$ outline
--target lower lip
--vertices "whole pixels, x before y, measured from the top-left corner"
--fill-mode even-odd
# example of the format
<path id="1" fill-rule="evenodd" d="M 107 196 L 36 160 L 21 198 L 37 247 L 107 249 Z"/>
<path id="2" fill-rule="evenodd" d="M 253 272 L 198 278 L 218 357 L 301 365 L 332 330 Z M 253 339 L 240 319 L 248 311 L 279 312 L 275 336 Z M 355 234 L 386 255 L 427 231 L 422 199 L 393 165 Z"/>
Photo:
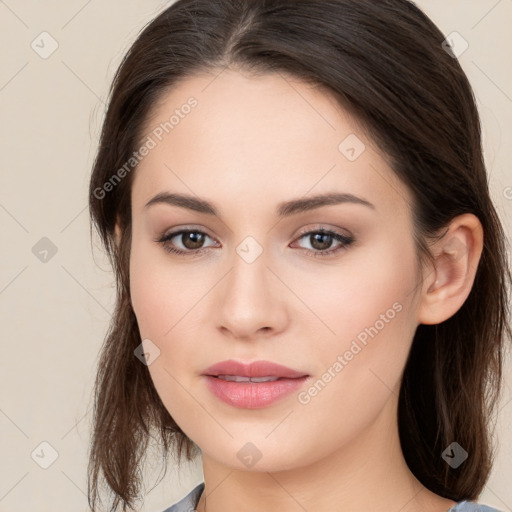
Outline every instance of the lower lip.
<path id="1" fill-rule="evenodd" d="M 263 408 L 272 404 L 287 395 L 299 389 L 308 378 L 308 376 L 297 378 L 284 378 L 274 381 L 254 383 L 248 382 L 243 382 L 227 381 L 211 376 L 205 376 L 207 385 L 210 391 L 217 397 L 224 402 L 234 407 L 250 409 Z"/>

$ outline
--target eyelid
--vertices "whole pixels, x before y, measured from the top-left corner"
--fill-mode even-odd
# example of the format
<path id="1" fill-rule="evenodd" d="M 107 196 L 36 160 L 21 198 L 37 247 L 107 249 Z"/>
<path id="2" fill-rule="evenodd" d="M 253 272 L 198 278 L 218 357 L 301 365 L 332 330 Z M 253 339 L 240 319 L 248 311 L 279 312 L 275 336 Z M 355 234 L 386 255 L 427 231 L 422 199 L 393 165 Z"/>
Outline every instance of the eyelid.
<path id="1" fill-rule="evenodd" d="M 342 233 L 340 229 L 321 224 L 310 226 L 301 229 L 299 233 L 294 236 L 292 243 L 296 243 L 307 235 L 318 233 L 323 233 L 332 236 L 334 240 L 341 244 L 333 249 L 317 250 L 303 248 L 299 248 L 307 254 L 316 257 L 322 257 L 326 258 L 337 254 L 345 250 L 356 241 L 354 237 L 351 233 Z M 189 226 L 176 227 L 171 230 L 166 230 L 154 241 L 162 244 L 167 252 L 189 257 L 198 256 L 213 246 L 202 247 L 197 249 L 185 250 L 165 245 L 174 237 L 190 232 L 199 233 L 204 235 L 218 243 L 213 236 L 209 235 L 207 231 L 203 227 Z"/>
<path id="2" fill-rule="evenodd" d="M 348 230 L 344 230 L 345 232 L 339 228 L 324 224 L 313 224 L 315 225 L 302 228 L 298 233 L 294 235 L 294 238 L 307 234 L 313 231 L 331 231 L 343 236 L 349 238 L 353 235 Z M 184 226 L 180 226 L 163 231 L 158 237 L 158 239 L 165 238 L 169 235 L 177 235 L 184 231 L 195 231 L 203 233 L 213 239 L 216 238 L 209 234 L 207 229 L 202 226 L 190 225 L 186 225 Z"/>
<path id="3" fill-rule="evenodd" d="M 351 238 L 352 234 L 347 230 L 343 230 L 337 227 L 332 227 L 327 224 L 315 224 L 312 226 L 308 226 L 304 228 L 301 228 L 295 238 L 313 232 L 321 231 L 328 232 L 332 232 L 344 237 Z"/>
<path id="4" fill-rule="evenodd" d="M 207 229 L 202 226 L 190 225 L 185 225 L 183 226 L 179 226 L 172 228 L 167 229 L 163 231 L 160 235 L 157 235 L 159 239 L 168 237 L 172 234 L 174 236 L 183 232 L 191 231 L 203 233 L 207 235 L 213 239 L 214 237 L 210 235 Z"/>

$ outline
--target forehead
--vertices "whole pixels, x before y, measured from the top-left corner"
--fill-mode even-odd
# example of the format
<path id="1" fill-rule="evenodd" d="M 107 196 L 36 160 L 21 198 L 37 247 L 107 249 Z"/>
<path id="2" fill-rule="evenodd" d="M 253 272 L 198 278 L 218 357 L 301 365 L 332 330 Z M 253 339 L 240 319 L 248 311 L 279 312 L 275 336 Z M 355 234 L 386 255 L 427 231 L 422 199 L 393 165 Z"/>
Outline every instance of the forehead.
<path id="1" fill-rule="evenodd" d="M 385 157 L 365 134 L 357 120 L 344 110 L 326 89 L 304 83 L 295 78 L 277 73 L 251 77 L 233 69 L 189 77 L 162 96 L 154 106 L 144 125 L 143 140 L 152 141 L 152 148 L 139 164 L 135 173 L 132 196 L 135 207 L 143 208 L 142 202 L 160 192 L 174 190 L 207 197 L 214 191 L 220 202 L 236 198 L 249 201 L 281 202 L 284 195 L 294 197 L 336 190 L 363 196 L 373 195 L 376 202 L 396 206 L 397 201 L 410 202 L 408 192 L 386 163 Z"/>

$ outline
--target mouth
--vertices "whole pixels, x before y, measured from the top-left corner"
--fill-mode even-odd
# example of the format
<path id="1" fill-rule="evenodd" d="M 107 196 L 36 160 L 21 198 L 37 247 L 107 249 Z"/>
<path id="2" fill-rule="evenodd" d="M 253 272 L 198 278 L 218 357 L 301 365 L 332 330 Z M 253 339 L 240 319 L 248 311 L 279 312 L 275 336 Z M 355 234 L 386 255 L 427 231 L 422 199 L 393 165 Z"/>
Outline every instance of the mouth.
<path id="1" fill-rule="evenodd" d="M 225 403 L 238 408 L 253 409 L 266 407 L 283 398 L 301 387 L 310 376 L 309 374 L 267 361 L 258 361 L 247 364 L 232 360 L 218 363 L 205 370 L 202 375 L 206 380 L 207 387 L 216 397 Z"/>

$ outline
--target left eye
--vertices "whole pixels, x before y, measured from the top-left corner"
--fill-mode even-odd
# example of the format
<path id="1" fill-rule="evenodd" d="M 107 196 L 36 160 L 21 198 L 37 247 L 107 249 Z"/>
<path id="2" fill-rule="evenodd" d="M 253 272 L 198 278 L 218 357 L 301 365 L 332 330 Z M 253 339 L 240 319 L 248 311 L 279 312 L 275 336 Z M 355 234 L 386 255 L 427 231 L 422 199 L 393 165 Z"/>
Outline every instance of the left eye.
<path id="1" fill-rule="evenodd" d="M 316 256 L 326 256 L 337 252 L 353 243 L 354 239 L 351 237 L 332 231 L 322 229 L 314 231 L 310 231 L 300 236 L 299 240 L 304 238 L 309 241 L 314 250 L 306 249 L 307 252 Z M 338 247 L 333 249 L 328 250 L 336 240 L 339 244 Z"/>
<path id="2" fill-rule="evenodd" d="M 181 255 L 194 255 L 206 251 L 208 247 L 203 247 L 206 238 L 211 238 L 204 232 L 197 230 L 181 230 L 163 236 L 156 241 L 162 244 L 164 248 L 167 252 Z M 303 233 L 297 240 L 308 239 L 313 249 L 303 248 L 307 253 L 316 256 L 327 256 L 337 252 L 347 247 L 355 241 L 352 237 L 336 232 L 322 229 Z M 181 241 L 182 248 L 177 247 L 172 241 L 175 238 Z M 335 240 L 340 244 L 334 249 L 329 249 Z"/>

